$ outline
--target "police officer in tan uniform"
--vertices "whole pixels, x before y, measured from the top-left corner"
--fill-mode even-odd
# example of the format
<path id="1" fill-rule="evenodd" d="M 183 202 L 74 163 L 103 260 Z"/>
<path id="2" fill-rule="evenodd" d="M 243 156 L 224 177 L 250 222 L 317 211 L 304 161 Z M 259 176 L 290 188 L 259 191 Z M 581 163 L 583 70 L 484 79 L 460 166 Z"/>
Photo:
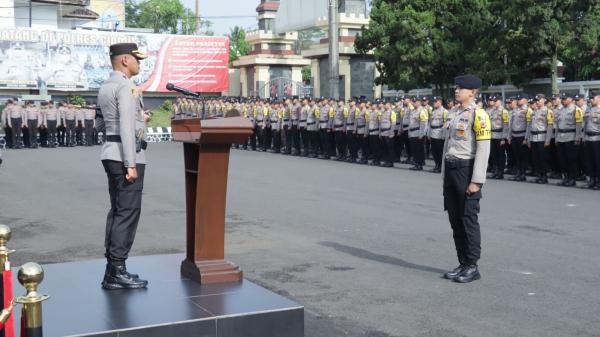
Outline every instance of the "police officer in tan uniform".
<path id="1" fill-rule="evenodd" d="M 104 117 L 106 132 L 106 141 L 102 148 L 101 158 L 108 180 L 111 207 L 107 216 L 105 242 L 107 265 L 102 285 L 103 289 L 130 289 L 146 287 L 148 282 L 127 271 L 125 263 L 134 240 L 141 211 L 141 207 L 145 168 L 145 138 L 146 121 L 151 117 L 144 112 L 141 95 L 131 78 L 139 73 L 140 61 L 148 56 L 138 50 L 135 43 L 122 43 L 109 46 L 111 61 L 114 70 L 98 92 L 98 104 Z"/>
<path id="2" fill-rule="evenodd" d="M 584 124 L 583 131 L 585 155 L 585 161 L 587 165 L 588 182 L 585 188 L 592 189 L 600 189 L 600 91 L 590 92 L 591 106 L 584 114 Z"/>
<path id="3" fill-rule="evenodd" d="M 485 110 L 478 108 L 474 102 L 477 91 L 482 85 L 481 79 L 473 75 L 463 75 L 455 78 L 455 95 L 460 104 L 456 114 L 447 125 L 446 141 L 444 145 L 443 182 L 444 207 L 447 212 L 452 229 L 458 258 L 460 266 L 442 276 L 460 283 L 468 283 L 481 278 L 477 265 L 481 251 L 480 227 L 478 222 L 479 202 L 482 196 L 481 189 L 486 179 L 486 174 L 490 150 L 491 130 L 491 122 L 488 114 Z"/>

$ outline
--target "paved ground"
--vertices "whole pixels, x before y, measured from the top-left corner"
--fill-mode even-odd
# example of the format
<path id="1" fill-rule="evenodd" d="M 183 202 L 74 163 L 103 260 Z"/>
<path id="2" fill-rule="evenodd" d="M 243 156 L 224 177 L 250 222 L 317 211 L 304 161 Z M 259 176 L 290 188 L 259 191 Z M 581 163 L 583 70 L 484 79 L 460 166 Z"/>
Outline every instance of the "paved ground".
<path id="1" fill-rule="evenodd" d="M 469 285 L 459 285 L 440 278 L 440 273 L 457 265 L 451 238 L 451 232 L 441 205 L 441 180 L 437 175 L 400 168 L 386 169 L 236 150 L 232 152 L 228 198 L 227 257 L 241 266 L 247 277 L 306 306 L 306 337 L 360 336 L 378 337 L 393 336 L 600 336 L 600 272 L 598 259 L 600 255 L 600 192 L 530 184 L 491 181 L 485 186 L 481 218 L 483 241 L 482 280 Z M 0 170 L 0 223 L 10 224 L 14 233 L 10 246 L 18 250 L 12 260 L 17 264 L 30 260 L 44 262 L 68 261 L 101 257 L 105 214 L 108 202 L 105 178 L 98 159 L 98 148 L 8 151 L 4 155 L 5 163 Z M 182 150 L 180 144 L 151 144 L 141 224 L 133 251 L 135 255 L 181 252 L 184 241 L 184 204 Z"/>

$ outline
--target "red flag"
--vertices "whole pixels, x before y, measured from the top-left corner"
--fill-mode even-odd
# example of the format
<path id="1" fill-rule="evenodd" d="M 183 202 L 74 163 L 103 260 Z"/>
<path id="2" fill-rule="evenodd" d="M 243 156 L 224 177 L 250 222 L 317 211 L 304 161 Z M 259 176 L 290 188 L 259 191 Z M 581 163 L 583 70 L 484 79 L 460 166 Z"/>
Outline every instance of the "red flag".
<path id="1" fill-rule="evenodd" d="M 8 269 L 10 270 L 3 271 L 3 291 L 4 289 L 3 297 L 4 301 L 3 308 L 8 308 L 10 304 L 13 299 L 13 285 L 12 270 Z M 9 318 L 4 324 L 4 337 L 14 337 L 14 315 L 10 314 Z"/>

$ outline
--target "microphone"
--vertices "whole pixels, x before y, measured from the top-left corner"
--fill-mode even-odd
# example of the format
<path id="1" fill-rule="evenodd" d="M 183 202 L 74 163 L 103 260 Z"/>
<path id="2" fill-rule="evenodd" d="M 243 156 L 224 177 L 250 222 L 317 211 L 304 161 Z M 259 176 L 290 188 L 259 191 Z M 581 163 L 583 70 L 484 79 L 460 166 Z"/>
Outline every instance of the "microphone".
<path id="1" fill-rule="evenodd" d="M 198 93 L 192 92 L 186 89 L 176 86 L 175 85 L 171 83 L 167 83 L 166 88 L 167 90 L 172 91 L 176 91 L 184 95 L 188 96 L 199 97 L 200 95 Z"/>

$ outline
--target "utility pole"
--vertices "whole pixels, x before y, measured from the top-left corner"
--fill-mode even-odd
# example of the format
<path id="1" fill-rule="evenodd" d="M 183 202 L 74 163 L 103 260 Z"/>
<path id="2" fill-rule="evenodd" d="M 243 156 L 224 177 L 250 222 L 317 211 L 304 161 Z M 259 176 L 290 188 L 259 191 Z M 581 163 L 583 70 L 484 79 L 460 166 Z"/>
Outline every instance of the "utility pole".
<path id="1" fill-rule="evenodd" d="M 200 24 L 201 24 L 199 8 L 200 8 L 199 2 L 200 4 L 200 0 L 195 0 L 195 4 L 196 30 L 195 35 L 199 35 L 200 33 Z"/>
<path id="2" fill-rule="evenodd" d="M 331 97 L 338 101 L 339 98 L 339 29 L 338 0 L 329 0 L 329 76 L 329 88 Z"/>

